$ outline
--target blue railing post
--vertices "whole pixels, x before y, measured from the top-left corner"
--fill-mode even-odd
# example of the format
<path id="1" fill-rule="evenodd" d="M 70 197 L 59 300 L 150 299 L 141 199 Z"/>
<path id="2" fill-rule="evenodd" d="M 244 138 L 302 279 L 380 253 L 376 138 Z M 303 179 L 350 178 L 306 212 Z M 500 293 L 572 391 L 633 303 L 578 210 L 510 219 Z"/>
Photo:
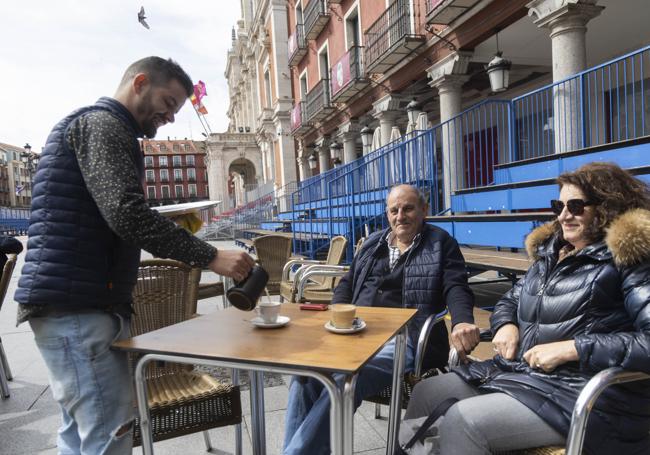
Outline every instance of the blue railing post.
<path id="1" fill-rule="evenodd" d="M 332 211 L 332 205 L 331 192 L 332 184 L 337 180 L 333 180 L 329 182 L 326 182 L 327 188 L 327 193 L 328 215 L 328 233 L 330 240 L 333 238 L 333 234 Z"/>

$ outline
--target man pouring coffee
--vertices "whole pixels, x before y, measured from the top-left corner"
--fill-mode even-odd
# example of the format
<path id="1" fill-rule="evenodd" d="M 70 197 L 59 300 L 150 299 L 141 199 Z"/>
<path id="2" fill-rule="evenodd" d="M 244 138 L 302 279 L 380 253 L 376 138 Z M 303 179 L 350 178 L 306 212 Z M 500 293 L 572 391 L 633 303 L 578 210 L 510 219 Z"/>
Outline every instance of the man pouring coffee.
<path id="1" fill-rule="evenodd" d="M 419 334 L 427 317 L 448 308 L 452 317 L 451 342 L 462 358 L 479 343 L 479 328 L 473 324 L 473 295 L 468 286 L 464 260 L 457 243 L 447 232 L 424 222 L 428 207 L 425 196 L 416 188 L 409 185 L 398 185 L 391 190 L 387 199 L 387 216 L 390 228 L 372 234 L 355 257 L 349 271 L 341 280 L 334 292 L 332 303 L 353 303 L 358 306 L 415 308 L 418 312 L 408 325 L 408 337 L 406 353 L 406 371 L 412 371 Z M 291 383 L 285 425 L 284 454 L 329 454 L 329 396 L 321 383 L 313 379 L 301 380 L 294 378 Z M 394 344 L 393 340 L 361 369 L 354 394 L 357 408 L 363 399 L 378 393 L 392 382 Z M 447 329 L 442 323 L 432 328 L 424 359 L 424 368 L 442 367 L 447 363 L 449 348 Z"/>

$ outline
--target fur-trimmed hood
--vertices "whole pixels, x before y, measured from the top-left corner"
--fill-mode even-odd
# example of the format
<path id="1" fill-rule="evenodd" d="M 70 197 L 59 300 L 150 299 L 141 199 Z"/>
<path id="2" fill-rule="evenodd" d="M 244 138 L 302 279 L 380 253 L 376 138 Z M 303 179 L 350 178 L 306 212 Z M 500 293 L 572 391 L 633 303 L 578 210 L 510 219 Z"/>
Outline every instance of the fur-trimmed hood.
<path id="1" fill-rule="evenodd" d="M 645 209 L 632 209 L 617 217 L 606 230 L 605 242 L 612 254 L 617 265 L 625 267 L 640 263 L 650 259 L 650 211 Z M 549 222 L 533 230 L 526 238 L 525 245 L 528 256 L 535 260 L 539 259 L 538 249 L 556 233 L 556 222 Z"/>

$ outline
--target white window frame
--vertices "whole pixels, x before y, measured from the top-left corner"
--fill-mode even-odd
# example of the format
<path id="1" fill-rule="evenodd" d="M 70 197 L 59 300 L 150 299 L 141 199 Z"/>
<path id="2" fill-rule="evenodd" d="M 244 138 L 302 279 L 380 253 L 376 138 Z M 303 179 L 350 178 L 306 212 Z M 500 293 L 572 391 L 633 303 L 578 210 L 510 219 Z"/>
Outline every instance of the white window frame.
<path id="1" fill-rule="evenodd" d="M 154 186 L 147 186 L 147 198 L 150 199 L 155 199 L 157 198 L 156 193 L 156 187 Z M 153 195 L 152 197 L 151 192 L 153 189 Z"/>
<path id="2" fill-rule="evenodd" d="M 304 11 L 303 7 L 302 2 L 303 1 L 299 0 L 294 7 L 294 11 L 295 23 L 296 27 L 298 24 L 305 25 L 301 22 L 299 22 L 298 12 L 298 8 L 300 8 L 301 14 L 302 17 L 300 19 L 304 20 Z M 297 26 L 296 29 L 297 31 Z"/>
<path id="3" fill-rule="evenodd" d="M 174 197 L 177 198 L 184 198 L 184 192 L 183 185 L 174 185 Z M 178 188 L 180 188 L 180 197 L 178 193 L 178 192 Z"/>
<path id="4" fill-rule="evenodd" d="M 161 188 L 161 198 L 164 199 L 171 199 L 171 196 L 170 189 L 169 185 L 162 185 Z M 165 197 L 165 192 L 167 193 L 167 197 Z"/>
<path id="5" fill-rule="evenodd" d="M 299 78 L 299 85 L 300 98 L 301 102 L 306 100 L 306 96 L 309 91 L 309 82 L 307 68 L 306 68 L 300 73 Z M 301 81 L 303 78 L 304 75 L 305 82 L 306 92 L 302 94 L 302 86 Z"/>
<path id="6" fill-rule="evenodd" d="M 190 154 L 191 155 L 186 155 L 185 160 L 187 166 L 195 166 L 195 156 Z"/>
<path id="7" fill-rule="evenodd" d="M 145 181 L 148 182 L 155 182 L 155 173 L 153 169 L 147 169 L 145 172 Z"/>
<path id="8" fill-rule="evenodd" d="M 195 184 L 188 184 L 188 197 L 198 197 L 197 185 Z M 192 190 L 193 187 L 193 192 Z"/>
<path id="9" fill-rule="evenodd" d="M 360 6 L 357 0 L 350 6 L 350 7 L 344 15 L 344 36 L 345 48 L 347 52 L 350 48 L 348 37 L 348 32 L 347 21 L 348 17 L 356 11 L 357 15 L 358 32 L 359 42 L 358 46 L 363 46 L 363 35 L 361 25 L 361 19 Z"/>
<path id="10" fill-rule="evenodd" d="M 168 169 L 160 169 L 160 180 L 161 182 L 165 181 L 169 182 L 169 173 Z"/>
<path id="11" fill-rule="evenodd" d="M 158 161 L 159 167 L 167 167 L 168 165 L 168 157 L 165 155 L 163 155 L 158 157 Z"/>
<path id="12" fill-rule="evenodd" d="M 329 52 L 328 40 L 326 39 L 322 46 L 318 49 L 317 55 L 318 69 L 319 77 L 319 81 L 323 79 L 322 73 L 321 70 L 321 54 L 323 53 L 323 49 L 325 49 L 326 47 L 327 61 L 331 66 L 331 62 Z M 327 69 L 326 75 L 329 80 L 330 76 L 331 67 Z"/>
<path id="13" fill-rule="evenodd" d="M 182 183 L 183 179 L 183 173 L 182 169 L 174 169 L 174 182 L 181 181 Z M 180 180 L 177 180 L 177 175 L 180 175 Z"/>

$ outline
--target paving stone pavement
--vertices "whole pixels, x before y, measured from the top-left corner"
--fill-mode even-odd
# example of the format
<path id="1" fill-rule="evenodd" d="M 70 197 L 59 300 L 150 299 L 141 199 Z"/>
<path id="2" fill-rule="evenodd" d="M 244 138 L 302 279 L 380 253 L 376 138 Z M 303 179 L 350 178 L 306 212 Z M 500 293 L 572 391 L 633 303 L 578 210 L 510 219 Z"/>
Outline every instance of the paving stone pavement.
<path id="1" fill-rule="evenodd" d="M 0 312 L 0 334 L 14 378 L 10 383 L 11 397 L 0 401 L 0 455 L 39 454 L 56 455 L 56 433 L 60 422 L 58 406 L 52 398 L 48 383 L 47 371 L 35 345 L 29 325 L 25 323 L 16 328 L 16 304 L 12 299 L 22 267 L 24 254 L 20 254 L 5 300 Z M 354 429 L 355 439 L 355 454 L 376 455 L 385 453 L 387 426 L 387 407 L 383 409 L 384 419 L 374 419 L 374 403 L 364 403 L 355 415 Z M 278 385 L 278 380 L 268 381 L 265 390 L 266 439 L 267 455 L 280 454 L 284 427 L 284 417 L 287 399 L 289 378 L 285 376 L 283 384 Z M 201 454 L 206 453 L 202 434 L 194 434 L 154 444 L 156 455 L 176 454 Z M 234 426 L 209 431 L 216 455 L 230 454 L 234 452 Z M 249 391 L 242 391 L 242 407 L 244 411 L 243 438 L 243 454 L 252 454 L 250 427 Z M 198 312 L 203 313 L 218 311 L 222 306 L 221 296 L 199 302 Z M 236 248 L 233 242 L 212 242 L 219 248 Z M 209 272 L 205 272 L 206 281 L 214 280 L 215 276 Z M 499 289 L 488 294 L 492 299 L 503 291 Z M 141 454 L 141 448 L 135 448 L 133 454 Z M 143 253 L 143 259 L 151 256 Z"/>

